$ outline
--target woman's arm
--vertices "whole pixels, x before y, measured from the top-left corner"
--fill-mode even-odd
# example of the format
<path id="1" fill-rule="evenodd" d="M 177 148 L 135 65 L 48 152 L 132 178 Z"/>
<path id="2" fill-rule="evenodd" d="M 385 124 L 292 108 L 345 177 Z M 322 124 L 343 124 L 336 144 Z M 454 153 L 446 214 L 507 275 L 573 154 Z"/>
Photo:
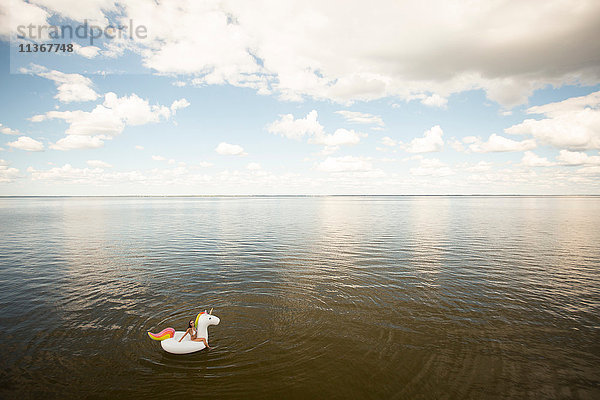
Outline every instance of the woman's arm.
<path id="1" fill-rule="evenodd" d="M 190 332 L 190 328 L 188 328 L 185 333 L 179 341 L 180 343 L 183 339 L 183 337 L 184 339 L 186 335 Z"/>

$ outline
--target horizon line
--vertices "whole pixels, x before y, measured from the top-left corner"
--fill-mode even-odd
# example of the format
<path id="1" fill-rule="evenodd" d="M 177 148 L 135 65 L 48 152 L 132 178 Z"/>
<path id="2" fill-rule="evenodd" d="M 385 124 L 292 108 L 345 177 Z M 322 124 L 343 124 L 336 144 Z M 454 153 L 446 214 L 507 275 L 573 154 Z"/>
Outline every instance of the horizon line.
<path id="1" fill-rule="evenodd" d="M 0 195 L 0 198 L 98 198 L 165 198 L 170 197 L 174 198 L 191 197 L 205 198 L 224 197 L 600 197 L 600 194 L 512 194 L 509 193 L 505 194 L 214 194 L 196 195 L 188 194 L 166 195 L 148 195 L 138 194 L 116 195 Z"/>

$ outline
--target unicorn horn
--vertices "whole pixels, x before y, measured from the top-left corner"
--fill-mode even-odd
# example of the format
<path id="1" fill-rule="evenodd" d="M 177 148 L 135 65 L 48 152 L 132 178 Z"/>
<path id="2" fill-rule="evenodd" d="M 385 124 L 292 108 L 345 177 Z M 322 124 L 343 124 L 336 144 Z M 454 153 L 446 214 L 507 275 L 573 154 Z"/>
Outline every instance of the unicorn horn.
<path id="1" fill-rule="evenodd" d="M 213 308 L 212 307 L 209 313 L 211 316 L 212 314 Z"/>

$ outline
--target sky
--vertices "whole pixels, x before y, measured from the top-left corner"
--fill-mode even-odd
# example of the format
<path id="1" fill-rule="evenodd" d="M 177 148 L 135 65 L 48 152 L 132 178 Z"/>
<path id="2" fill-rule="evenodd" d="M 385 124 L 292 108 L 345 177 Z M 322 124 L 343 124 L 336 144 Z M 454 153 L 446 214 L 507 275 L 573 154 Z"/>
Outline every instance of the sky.
<path id="1" fill-rule="evenodd" d="M 223 1 L 1 0 L 0 9 L 0 196 L 65 195 L 452 194 L 600 194 L 600 14 L 600 2 L 595 0 L 563 1 L 311 1 Z M 20 52 L 21 46 L 72 45 L 72 51 Z M 52 36 L 52 27 L 61 27 L 62 37 Z M 69 35 L 66 26 L 88 35 Z"/>

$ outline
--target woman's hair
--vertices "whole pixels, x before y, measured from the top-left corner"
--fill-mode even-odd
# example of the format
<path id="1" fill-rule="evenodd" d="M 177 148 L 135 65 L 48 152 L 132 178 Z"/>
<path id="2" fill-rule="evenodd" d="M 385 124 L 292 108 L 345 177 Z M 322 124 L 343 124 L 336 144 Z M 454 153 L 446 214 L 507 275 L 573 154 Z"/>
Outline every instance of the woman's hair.
<path id="1" fill-rule="evenodd" d="M 194 321 L 195 320 L 190 320 L 188 324 L 188 328 L 192 328 L 192 324 Z"/>

